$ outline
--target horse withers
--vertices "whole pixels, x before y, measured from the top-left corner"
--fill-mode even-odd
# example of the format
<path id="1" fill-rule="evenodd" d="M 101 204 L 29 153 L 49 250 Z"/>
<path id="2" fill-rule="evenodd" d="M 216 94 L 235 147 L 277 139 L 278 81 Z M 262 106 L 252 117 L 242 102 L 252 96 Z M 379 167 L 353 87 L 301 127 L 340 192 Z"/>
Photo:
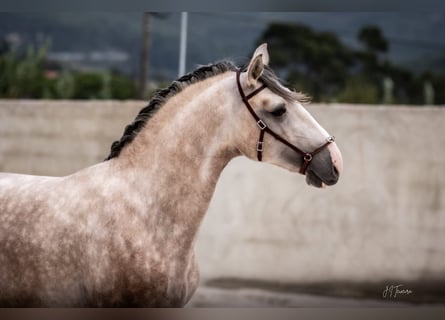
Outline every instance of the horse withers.
<path id="1" fill-rule="evenodd" d="M 243 155 L 251 159 L 267 162 L 305 175 L 308 184 L 318 187 L 336 184 L 342 169 L 342 156 L 335 142 L 302 106 L 305 96 L 285 88 L 268 65 L 270 59 L 264 43 L 257 48 L 247 67 L 240 69 L 226 61 L 201 67 L 175 81 L 167 88 L 158 92 L 131 124 L 127 126 L 121 139 L 113 143 L 109 155 L 105 161 L 64 177 L 43 177 L 4 173 L 0 173 L 0 306 L 46 306 L 50 307 L 85 306 L 183 306 L 188 302 L 198 285 L 199 275 L 194 253 L 194 245 L 199 227 L 207 209 L 221 172 L 232 158 Z"/>

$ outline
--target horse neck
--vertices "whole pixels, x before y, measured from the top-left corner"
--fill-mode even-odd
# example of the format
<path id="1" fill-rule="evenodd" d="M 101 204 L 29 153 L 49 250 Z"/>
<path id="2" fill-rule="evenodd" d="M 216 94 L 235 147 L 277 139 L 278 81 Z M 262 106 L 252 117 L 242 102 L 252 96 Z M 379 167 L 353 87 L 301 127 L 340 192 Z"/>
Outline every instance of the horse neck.
<path id="1" fill-rule="evenodd" d="M 146 213 L 153 228 L 159 228 L 164 224 L 175 224 L 171 226 L 165 225 L 166 230 L 175 230 L 182 235 L 182 240 L 185 245 L 192 245 L 200 224 L 209 204 L 220 174 L 229 161 L 238 154 L 238 150 L 231 145 L 230 123 L 228 117 L 233 97 L 228 97 L 227 90 L 231 90 L 236 93 L 234 85 L 232 90 L 231 77 L 227 73 L 201 81 L 186 88 L 181 92 L 169 99 L 128 146 L 123 150 L 118 158 L 121 170 L 136 173 L 125 177 L 133 176 L 135 188 L 145 199 L 149 199 Z"/>

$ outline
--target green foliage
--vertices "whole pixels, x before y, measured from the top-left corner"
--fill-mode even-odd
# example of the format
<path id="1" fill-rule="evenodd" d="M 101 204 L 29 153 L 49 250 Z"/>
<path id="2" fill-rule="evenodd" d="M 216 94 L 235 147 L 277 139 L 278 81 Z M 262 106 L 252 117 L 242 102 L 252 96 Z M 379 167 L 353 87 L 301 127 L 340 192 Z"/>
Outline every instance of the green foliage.
<path id="1" fill-rule="evenodd" d="M 379 98 L 379 91 L 377 86 L 365 78 L 361 76 L 353 76 L 348 79 L 345 86 L 342 91 L 338 95 L 338 101 L 344 103 L 367 104 L 377 104 L 381 102 Z"/>
<path id="2" fill-rule="evenodd" d="M 57 98 L 66 99 L 70 99 L 74 97 L 75 93 L 75 79 L 71 72 L 67 70 L 63 70 L 55 82 L 54 87 L 56 92 L 56 96 Z"/>
<path id="3" fill-rule="evenodd" d="M 257 44 L 265 42 L 269 43 L 271 62 L 273 68 L 298 90 L 306 92 L 311 96 L 313 101 L 338 101 L 352 103 L 374 103 L 425 104 L 425 79 L 417 76 L 408 70 L 392 64 L 379 55 L 388 51 L 389 45 L 381 31 L 376 26 L 365 26 L 358 33 L 358 38 L 364 45 L 363 50 L 356 50 L 348 47 L 341 43 L 335 34 L 324 32 L 317 32 L 306 26 L 284 23 L 271 23 L 258 40 Z M 429 96 L 434 95 L 435 104 L 445 104 L 445 75 L 429 74 L 427 78 L 431 84 L 429 90 L 433 89 Z"/>
<path id="4" fill-rule="evenodd" d="M 6 52 L 0 56 L 0 97 L 21 98 L 38 98 L 42 97 L 43 89 L 45 86 L 45 80 L 42 68 L 48 45 L 44 45 L 36 51 L 32 45 L 28 47 L 23 59 L 18 59 L 14 49 Z"/>
<path id="5" fill-rule="evenodd" d="M 378 27 L 369 25 L 370 26 L 364 26 L 359 32 L 357 37 L 359 41 L 363 43 L 367 51 L 376 52 L 388 52 L 388 43 L 381 31 Z"/>
<path id="6" fill-rule="evenodd" d="M 51 99 L 132 99 L 137 96 L 135 82 L 123 75 L 113 72 L 77 72 L 66 69 L 62 69 L 60 65 L 53 65 L 48 69 L 49 64 L 46 60 L 46 54 L 48 50 L 49 43 L 36 50 L 32 45 L 28 47 L 26 53 L 21 55 L 15 50 L 8 48 L 2 48 L 0 55 L 0 98 L 32 98 L 36 99 L 40 98 Z"/>
<path id="7" fill-rule="evenodd" d="M 117 74 L 113 74 L 110 80 L 110 86 L 111 92 L 113 99 L 118 99 L 120 100 L 132 98 L 137 98 L 137 89 L 135 81 L 132 80 L 125 76 L 115 73 Z"/>
<path id="8" fill-rule="evenodd" d="M 105 73 L 89 72 L 84 72 L 74 74 L 75 84 L 75 93 L 73 97 L 75 99 L 129 99 L 137 97 L 137 91 L 136 84 L 130 79 L 125 76 L 115 73 L 103 72 Z"/>
<path id="9" fill-rule="evenodd" d="M 287 80 L 296 85 L 300 91 L 299 84 L 304 88 L 310 88 L 310 93 L 313 97 L 315 101 L 319 101 L 322 97 L 333 97 L 347 81 L 348 69 L 351 65 L 353 56 L 353 52 L 342 45 L 338 39 L 334 34 L 326 32 L 316 32 L 304 25 L 281 23 L 272 23 L 264 32 L 257 43 L 268 42 L 272 58 L 271 60 L 275 68 L 281 69 L 286 68 L 288 75 Z"/>
<path id="10" fill-rule="evenodd" d="M 102 89 L 102 78 L 101 74 L 97 73 L 89 72 L 84 72 L 80 73 L 74 73 L 75 84 L 76 82 L 74 98 L 77 99 L 96 99 L 100 98 L 100 94 Z"/>

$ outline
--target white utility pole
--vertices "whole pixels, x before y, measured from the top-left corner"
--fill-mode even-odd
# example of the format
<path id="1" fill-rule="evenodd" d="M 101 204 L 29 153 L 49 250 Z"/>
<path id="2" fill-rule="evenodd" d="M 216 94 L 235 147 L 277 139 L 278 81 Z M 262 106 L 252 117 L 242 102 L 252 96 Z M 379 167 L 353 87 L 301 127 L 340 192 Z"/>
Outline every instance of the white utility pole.
<path id="1" fill-rule="evenodd" d="M 187 35 L 188 13 L 186 12 L 182 12 L 181 15 L 181 22 L 180 43 L 179 64 L 178 78 L 185 74 L 186 61 L 186 57 Z"/>

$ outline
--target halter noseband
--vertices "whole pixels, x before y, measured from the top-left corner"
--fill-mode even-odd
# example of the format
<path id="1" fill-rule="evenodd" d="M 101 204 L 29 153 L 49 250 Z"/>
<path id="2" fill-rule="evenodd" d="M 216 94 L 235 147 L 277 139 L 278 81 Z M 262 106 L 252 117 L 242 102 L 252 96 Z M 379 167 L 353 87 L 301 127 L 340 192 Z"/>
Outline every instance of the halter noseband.
<path id="1" fill-rule="evenodd" d="M 259 138 L 257 144 L 257 155 L 258 161 L 262 161 L 262 155 L 264 148 L 263 143 L 264 139 L 264 135 L 266 132 L 273 136 L 277 140 L 284 144 L 296 152 L 303 156 L 303 162 L 300 168 L 299 173 L 304 175 L 308 167 L 314 156 L 331 143 L 335 141 L 335 137 L 333 136 L 328 137 L 325 143 L 313 151 L 311 152 L 304 152 L 294 145 L 292 144 L 268 127 L 264 121 L 260 119 L 253 109 L 249 102 L 249 100 L 260 92 L 267 87 L 265 84 L 263 84 L 248 95 L 246 96 L 241 86 L 240 80 L 240 76 L 241 70 L 238 68 L 236 72 L 236 77 L 238 89 L 241 96 L 241 98 L 248 110 L 255 120 L 260 130 Z"/>

